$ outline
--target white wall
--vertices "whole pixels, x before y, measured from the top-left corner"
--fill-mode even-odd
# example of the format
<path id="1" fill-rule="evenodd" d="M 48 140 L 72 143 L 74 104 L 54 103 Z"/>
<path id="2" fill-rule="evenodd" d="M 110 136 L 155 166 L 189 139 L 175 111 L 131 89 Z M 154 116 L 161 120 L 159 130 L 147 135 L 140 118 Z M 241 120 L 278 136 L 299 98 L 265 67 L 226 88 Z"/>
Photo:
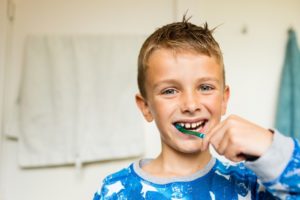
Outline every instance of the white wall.
<path id="1" fill-rule="evenodd" d="M 6 74 L 9 79 L 5 90 L 16 91 L 18 84 L 18 77 L 20 72 L 22 48 L 24 36 L 29 33 L 55 33 L 59 34 L 70 33 L 126 33 L 149 34 L 156 28 L 162 25 L 173 21 L 174 17 L 180 20 L 183 13 L 188 9 L 189 14 L 193 15 L 192 22 L 199 23 L 207 21 L 211 27 L 221 25 L 214 33 L 224 52 L 228 83 L 231 87 L 231 101 L 228 113 L 238 114 L 266 127 L 272 127 L 273 123 L 279 78 L 283 60 L 285 43 L 287 38 L 287 30 L 290 25 L 300 34 L 300 0 L 278 0 L 246 1 L 230 0 L 226 1 L 216 0 L 154 0 L 150 1 L 142 0 L 44 0 L 29 0 L 25 1 L 15 0 L 16 8 L 16 14 L 13 29 L 13 57 L 11 65 Z M 0 195 L 1 200 L 74 199 L 91 199 L 102 177 L 127 165 L 134 160 L 126 160 L 110 162 L 101 162 L 85 165 L 80 175 L 72 166 L 22 170 L 17 165 L 17 144 L 15 140 L 4 139 L 0 167 L 1 171 L 0 182 Z M 159 137 L 154 125 L 145 124 L 146 132 L 146 157 L 152 157 L 160 151 Z M 2 19 L 3 8 L 5 4 L 4 0 L 0 0 L 0 20 Z M 3 36 L 1 32 L 0 39 L 0 61 L 3 56 L 2 47 Z M 174 5 L 178 6 L 174 11 Z M 0 21 L 1 30 L 3 25 Z M 244 28 L 248 31 L 243 33 Z"/>
<path id="2" fill-rule="evenodd" d="M 4 161 L 3 156 L 3 135 L 1 134 L 3 129 L 3 114 L 2 116 L 3 110 L 3 102 L 4 76 L 5 53 L 5 47 L 6 27 L 6 3 L 4 0 L 0 0 L 0 200 L 2 196 L 4 185 L 4 181 L 1 177 L 3 177 L 3 166 L 1 163 L 5 162 Z"/>
<path id="3" fill-rule="evenodd" d="M 262 0 L 246 1 L 232 0 L 224 2 L 219 0 L 180 0 L 180 13 L 187 9 L 195 16 L 193 21 L 197 22 L 208 21 L 212 26 L 216 26 L 220 25 L 216 32 L 216 37 L 222 47 L 224 55 L 228 83 L 231 87 L 231 98 L 230 102 L 229 113 L 236 113 L 263 125 L 269 127 L 273 125 L 277 94 L 277 89 L 279 82 L 279 78 L 283 61 L 284 51 L 288 28 L 292 26 L 300 36 L 300 2 L 297 0 Z M 247 28 L 247 34 L 242 34 L 243 28 Z"/>

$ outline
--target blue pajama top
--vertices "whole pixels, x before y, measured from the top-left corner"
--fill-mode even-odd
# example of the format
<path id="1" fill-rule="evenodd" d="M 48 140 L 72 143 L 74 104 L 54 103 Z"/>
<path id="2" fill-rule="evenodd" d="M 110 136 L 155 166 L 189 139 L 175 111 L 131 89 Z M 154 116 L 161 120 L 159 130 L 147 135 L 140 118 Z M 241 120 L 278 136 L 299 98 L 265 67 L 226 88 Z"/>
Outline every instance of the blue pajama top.
<path id="1" fill-rule="evenodd" d="M 189 176 L 170 178 L 159 178 L 148 174 L 142 170 L 142 166 L 151 161 L 146 159 L 133 163 L 128 167 L 106 177 L 98 190 L 95 194 L 93 200 L 168 200 L 192 200 L 196 199 L 213 200 L 229 200 L 252 199 L 266 200 L 273 199 L 284 199 L 289 200 L 296 199 L 300 199 L 300 147 L 299 142 L 275 132 L 273 142 L 271 146 L 263 156 L 252 162 L 248 161 L 236 164 L 223 163 L 213 157 L 205 168 Z"/>

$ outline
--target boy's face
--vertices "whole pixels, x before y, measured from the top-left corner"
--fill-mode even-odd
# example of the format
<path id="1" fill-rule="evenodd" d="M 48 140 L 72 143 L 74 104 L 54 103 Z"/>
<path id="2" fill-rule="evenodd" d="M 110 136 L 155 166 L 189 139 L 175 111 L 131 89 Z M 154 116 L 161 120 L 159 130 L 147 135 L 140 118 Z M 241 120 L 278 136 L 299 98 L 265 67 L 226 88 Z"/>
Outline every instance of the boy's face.
<path id="1" fill-rule="evenodd" d="M 160 132 L 163 148 L 170 148 L 176 151 L 187 153 L 199 153 L 202 145 L 202 140 L 194 136 L 184 134 L 180 132 L 175 128 L 175 124 L 179 123 L 187 129 L 205 133 L 220 122 L 221 116 L 225 114 L 230 88 L 223 86 L 223 72 L 222 68 L 215 59 L 216 58 L 196 53 L 184 52 L 174 54 L 171 50 L 164 49 L 154 51 L 148 61 L 148 68 L 146 74 L 146 80 L 145 85 L 147 97 L 146 99 L 139 95 L 136 96 L 136 101 L 146 120 L 150 122 L 154 120 Z"/>

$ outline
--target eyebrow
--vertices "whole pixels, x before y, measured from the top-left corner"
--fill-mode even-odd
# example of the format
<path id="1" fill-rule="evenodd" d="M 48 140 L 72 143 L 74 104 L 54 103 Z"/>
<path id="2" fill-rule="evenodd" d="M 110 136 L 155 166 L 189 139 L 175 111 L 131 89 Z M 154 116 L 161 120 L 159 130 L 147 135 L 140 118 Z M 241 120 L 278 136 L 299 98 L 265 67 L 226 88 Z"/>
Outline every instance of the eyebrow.
<path id="1" fill-rule="evenodd" d="M 153 88 L 155 89 L 159 86 L 163 84 L 178 84 L 178 81 L 175 79 L 165 79 L 167 80 L 160 81 L 154 84 Z"/>
<path id="2" fill-rule="evenodd" d="M 221 83 L 221 81 L 219 79 L 211 77 L 204 77 L 199 79 L 200 82 L 205 81 L 212 81 L 217 83 Z"/>
<path id="3" fill-rule="evenodd" d="M 165 79 L 167 80 L 163 80 L 158 82 L 154 84 L 153 88 L 156 89 L 159 85 L 164 84 L 178 84 L 178 80 L 174 79 Z M 214 82 L 218 84 L 222 83 L 221 82 L 219 79 L 211 77 L 202 77 L 204 78 L 200 78 L 196 81 L 199 82 L 203 82 L 210 81 Z"/>

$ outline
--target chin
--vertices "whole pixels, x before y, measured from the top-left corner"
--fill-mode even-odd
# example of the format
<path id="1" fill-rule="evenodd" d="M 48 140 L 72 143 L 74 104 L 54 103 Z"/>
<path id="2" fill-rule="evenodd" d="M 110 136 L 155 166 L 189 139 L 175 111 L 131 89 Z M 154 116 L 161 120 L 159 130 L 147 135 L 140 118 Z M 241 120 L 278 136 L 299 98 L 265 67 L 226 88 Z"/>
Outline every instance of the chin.
<path id="1" fill-rule="evenodd" d="M 180 148 L 176 150 L 178 151 L 185 154 L 198 154 L 202 153 L 201 148 L 200 150 L 199 146 L 196 148 L 190 148 L 192 147 L 186 148 Z"/>

